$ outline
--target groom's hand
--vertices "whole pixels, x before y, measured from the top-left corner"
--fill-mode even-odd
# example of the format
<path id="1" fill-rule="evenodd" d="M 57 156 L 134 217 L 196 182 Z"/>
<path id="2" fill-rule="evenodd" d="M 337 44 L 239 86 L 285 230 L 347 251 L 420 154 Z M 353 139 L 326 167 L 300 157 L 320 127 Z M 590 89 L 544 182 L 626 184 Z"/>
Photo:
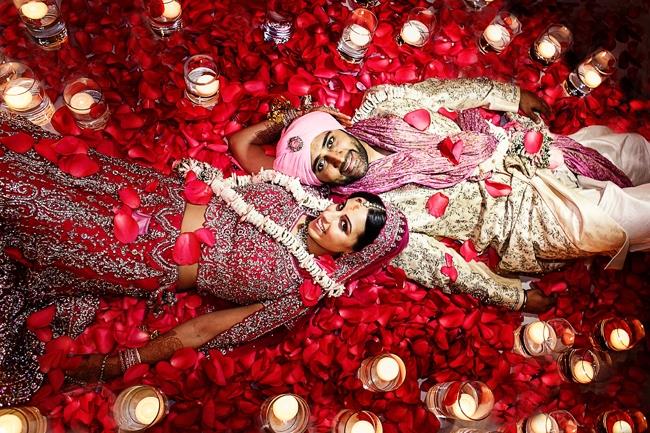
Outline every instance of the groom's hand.
<path id="1" fill-rule="evenodd" d="M 543 100 L 533 93 L 527 90 L 522 89 L 520 93 L 519 110 L 523 112 L 529 118 L 536 122 L 540 121 L 538 114 L 535 112 L 538 112 L 548 117 L 551 112 L 549 105 Z"/>

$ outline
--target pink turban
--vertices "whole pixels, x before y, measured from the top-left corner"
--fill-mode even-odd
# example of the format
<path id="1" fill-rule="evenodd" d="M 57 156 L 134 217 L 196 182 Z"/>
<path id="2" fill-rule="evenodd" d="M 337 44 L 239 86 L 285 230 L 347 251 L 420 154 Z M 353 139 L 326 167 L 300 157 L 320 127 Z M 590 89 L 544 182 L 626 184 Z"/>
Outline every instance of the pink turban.
<path id="1" fill-rule="evenodd" d="M 302 183 L 309 185 L 322 185 L 312 170 L 310 146 L 315 137 L 326 131 L 344 129 L 342 125 L 332 116 L 324 112 L 316 111 L 304 115 L 293 121 L 283 132 L 277 144 L 276 151 L 276 156 L 273 167 L 276 170 L 291 176 L 299 178 Z"/>

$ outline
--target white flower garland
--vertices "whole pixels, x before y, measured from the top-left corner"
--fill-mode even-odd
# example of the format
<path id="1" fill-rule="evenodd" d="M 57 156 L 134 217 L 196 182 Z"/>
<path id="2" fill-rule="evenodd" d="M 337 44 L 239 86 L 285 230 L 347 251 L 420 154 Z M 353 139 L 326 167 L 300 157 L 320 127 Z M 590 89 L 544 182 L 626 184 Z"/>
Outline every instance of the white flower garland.
<path id="1" fill-rule="evenodd" d="M 341 296 L 345 289 L 343 285 L 330 278 L 327 274 L 316 262 L 313 255 L 309 253 L 299 240 L 289 231 L 278 225 L 267 216 L 261 214 L 251 205 L 245 202 L 241 196 L 232 187 L 237 186 L 242 186 L 254 183 L 269 183 L 284 187 L 295 199 L 299 204 L 312 209 L 322 211 L 332 203 L 328 200 L 318 198 L 305 191 L 297 179 L 272 170 L 263 170 L 258 174 L 251 176 L 235 176 L 224 180 L 220 171 L 212 168 L 209 164 L 192 159 L 184 159 L 175 167 L 182 175 L 186 175 L 190 170 L 194 172 L 196 176 L 210 186 L 214 193 L 233 209 L 240 216 L 240 220 L 249 222 L 261 231 L 262 230 L 283 246 L 288 249 L 298 262 L 299 266 L 310 274 L 314 282 L 321 286 L 327 295 L 331 297 Z"/>

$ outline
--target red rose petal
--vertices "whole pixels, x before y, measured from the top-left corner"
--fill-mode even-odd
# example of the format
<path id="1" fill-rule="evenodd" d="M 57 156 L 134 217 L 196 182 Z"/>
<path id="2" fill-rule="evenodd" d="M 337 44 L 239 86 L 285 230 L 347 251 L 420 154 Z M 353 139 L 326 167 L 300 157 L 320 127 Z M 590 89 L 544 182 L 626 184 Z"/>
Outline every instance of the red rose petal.
<path id="1" fill-rule="evenodd" d="M 176 263 L 180 265 L 189 265 L 197 263 L 200 259 L 201 251 L 200 243 L 196 235 L 190 231 L 186 233 L 182 233 L 176 240 L 173 252 L 173 258 Z"/>
<path id="2" fill-rule="evenodd" d="M 311 279 L 306 279 L 301 285 L 299 289 L 300 294 L 302 301 L 305 306 L 313 306 L 317 304 L 322 294 L 322 290 L 320 286 L 314 283 Z"/>
<path id="3" fill-rule="evenodd" d="M 120 211 L 114 217 L 114 234 L 119 241 L 123 243 L 130 243 L 135 241 L 138 236 L 139 228 L 137 223 L 130 213 Z"/>
<path id="4" fill-rule="evenodd" d="M 121 201 L 128 206 L 133 209 L 137 209 L 141 204 L 140 198 L 137 193 L 133 188 L 129 187 L 124 187 L 119 190 L 118 193 Z"/>
<path id="5" fill-rule="evenodd" d="M 55 144 L 55 148 L 56 152 L 62 155 L 87 154 L 88 150 L 88 145 L 84 140 L 74 137 L 64 137 Z"/>
<path id="6" fill-rule="evenodd" d="M 441 154 L 451 161 L 454 165 L 458 164 L 463 151 L 464 145 L 462 140 L 453 141 L 448 137 L 439 143 L 439 147 Z"/>
<path id="7" fill-rule="evenodd" d="M 194 231 L 194 232 L 200 242 L 209 246 L 214 246 L 215 242 L 215 236 L 213 232 L 209 229 L 207 228 L 201 228 Z"/>
<path id="8" fill-rule="evenodd" d="M 487 191 L 490 195 L 495 198 L 510 195 L 511 191 L 511 187 L 509 185 L 498 182 L 493 181 L 489 179 L 484 180 Z"/>
<path id="9" fill-rule="evenodd" d="M 450 282 L 454 283 L 457 279 L 458 273 L 453 263 L 453 258 L 450 254 L 446 253 L 445 254 L 446 266 L 441 266 L 441 273 L 450 278 Z"/>
<path id="10" fill-rule="evenodd" d="M 196 351 L 192 348 L 183 348 L 175 352 L 175 353 L 170 360 L 171 365 L 176 368 L 181 370 L 190 368 L 194 366 L 198 359 L 198 355 Z"/>
<path id="11" fill-rule="evenodd" d="M 467 262 L 474 260 L 478 257 L 478 254 L 474 246 L 473 242 L 469 239 L 462 244 L 462 245 L 460 249 L 460 253 Z"/>
<path id="12" fill-rule="evenodd" d="M 85 154 L 76 154 L 62 157 L 59 161 L 59 167 L 65 172 L 75 177 L 79 177 L 80 178 L 92 175 L 98 172 L 100 168 L 97 163 Z"/>
<path id="13" fill-rule="evenodd" d="M 186 200 L 193 204 L 208 204 L 213 196 L 213 192 L 209 185 L 202 181 L 197 179 L 189 181 L 185 183 L 184 194 Z"/>
<path id="14" fill-rule="evenodd" d="M 438 218 L 442 216 L 445 212 L 449 202 L 449 198 L 441 192 L 437 192 L 430 197 L 427 202 L 426 206 L 429 213 L 433 216 Z"/>
<path id="15" fill-rule="evenodd" d="M 33 313 L 29 315 L 26 321 L 28 328 L 32 330 L 45 327 L 50 325 L 53 319 L 56 312 L 56 306 L 52 305 Z"/>
<path id="16" fill-rule="evenodd" d="M 524 147 L 527 153 L 531 154 L 535 154 L 541 149 L 543 142 L 543 134 L 538 131 L 532 130 L 525 133 L 524 140 Z"/>
<path id="17" fill-rule="evenodd" d="M 409 113 L 404 116 L 404 121 L 415 128 L 421 131 L 425 130 L 430 126 L 431 120 L 430 112 L 426 109 L 419 109 Z"/>
<path id="18" fill-rule="evenodd" d="M 8 148 L 13 151 L 19 153 L 25 153 L 32 149 L 34 142 L 33 137 L 28 134 L 23 132 L 19 132 L 10 136 L 0 137 L 0 142 Z"/>
<path id="19" fill-rule="evenodd" d="M 77 125 L 71 112 L 66 106 L 61 106 L 54 114 L 51 120 L 52 125 L 60 134 L 70 136 L 76 136 L 81 134 L 81 129 Z"/>

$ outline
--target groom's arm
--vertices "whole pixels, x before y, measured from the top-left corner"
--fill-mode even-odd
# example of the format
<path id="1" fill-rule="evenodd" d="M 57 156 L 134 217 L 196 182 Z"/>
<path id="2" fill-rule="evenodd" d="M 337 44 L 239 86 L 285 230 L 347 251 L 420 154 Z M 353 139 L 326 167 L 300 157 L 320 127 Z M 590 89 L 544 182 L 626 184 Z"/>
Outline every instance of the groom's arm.
<path id="1" fill-rule="evenodd" d="M 267 120 L 257 124 L 247 127 L 233 134 L 229 139 L 229 149 L 233 156 L 245 171 L 252 173 L 259 172 L 262 168 L 267 169 L 273 168 L 274 157 L 267 155 L 263 145 L 274 145 L 279 137 L 283 127 L 282 123 L 275 122 L 271 120 Z"/>

